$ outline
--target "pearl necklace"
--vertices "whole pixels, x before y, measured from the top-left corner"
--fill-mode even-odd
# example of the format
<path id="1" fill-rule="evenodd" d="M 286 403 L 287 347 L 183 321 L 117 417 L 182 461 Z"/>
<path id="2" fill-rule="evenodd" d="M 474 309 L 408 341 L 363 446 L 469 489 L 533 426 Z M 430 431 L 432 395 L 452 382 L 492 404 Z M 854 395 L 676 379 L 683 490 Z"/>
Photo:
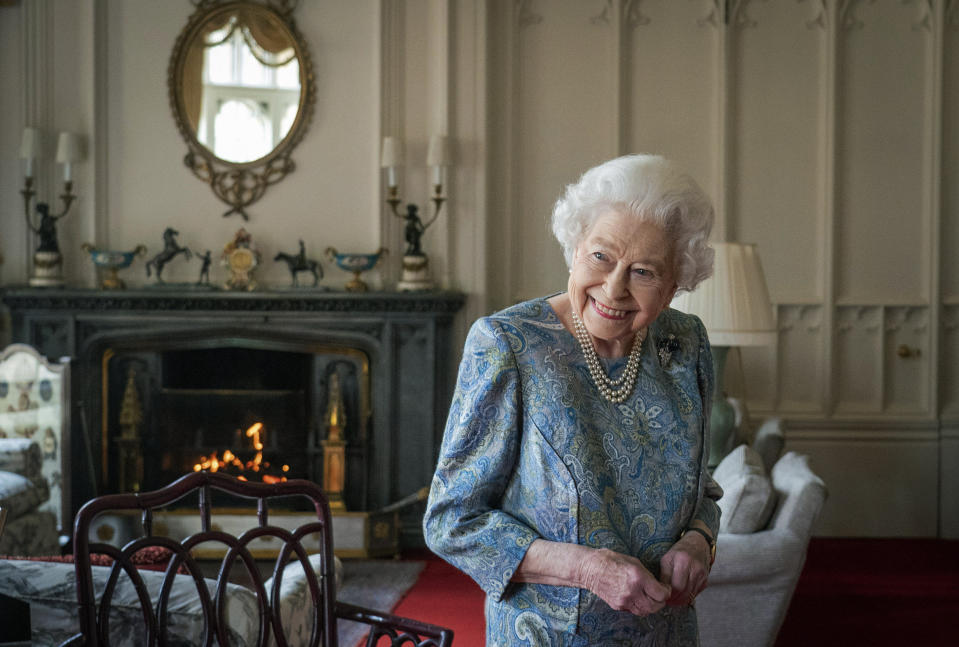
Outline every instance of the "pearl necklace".
<path id="1" fill-rule="evenodd" d="M 610 378 L 603 367 L 584 324 L 576 312 L 572 312 L 572 316 L 577 338 L 585 358 L 592 380 L 603 397 L 613 404 L 623 403 L 632 393 L 638 373 L 642 345 L 647 335 L 647 327 L 636 333 L 626 366 L 621 377 L 615 380 Z"/>

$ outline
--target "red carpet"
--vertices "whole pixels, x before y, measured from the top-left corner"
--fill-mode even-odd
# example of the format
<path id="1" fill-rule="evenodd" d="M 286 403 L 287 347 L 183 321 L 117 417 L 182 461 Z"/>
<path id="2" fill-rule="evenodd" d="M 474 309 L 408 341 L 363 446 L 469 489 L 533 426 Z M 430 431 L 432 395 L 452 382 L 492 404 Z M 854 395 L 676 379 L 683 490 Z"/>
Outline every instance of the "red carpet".
<path id="1" fill-rule="evenodd" d="M 915 646 L 930 647 L 959 645 L 959 541 L 927 539 L 854 539 L 814 538 L 810 543 L 806 564 L 775 647 L 858 647 Z M 418 581 L 396 608 L 394 613 L 453 628 L 455 647 L 481 647 L 484 643 L 483 593 L 470 578 L 428 553 L 415 553 L 407 558 L 428 560 Z"/>
<path id="2" fill-rule="evenodd" d="M 485 642 L 485 624 L 483 607 L 485 594 L 473 580 L 440 559 L 428 553 L 418 553 L 407 557 L 414 559 L 425 559 L 427 563 L 417 582 L 395 608 L 395 614 L 454 629 L 454 647 L 482 647 Z"/>
<path id="3" fill-rule="evenodd" d="M 808 549 L 807 561 L 775 647 L 838 646 L 863 645 L 879 647 L 895 645 L 912 645 L 927 647 L 959 645 L 959 541 L 927 539 L 837 539 L 813 538 Z"/>

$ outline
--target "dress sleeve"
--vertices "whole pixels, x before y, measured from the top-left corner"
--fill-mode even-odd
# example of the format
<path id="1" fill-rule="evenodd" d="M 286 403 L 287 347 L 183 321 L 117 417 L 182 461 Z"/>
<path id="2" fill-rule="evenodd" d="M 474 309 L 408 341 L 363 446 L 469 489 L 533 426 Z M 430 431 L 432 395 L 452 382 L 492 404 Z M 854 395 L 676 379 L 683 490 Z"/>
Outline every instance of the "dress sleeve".
<path id="1" fill-rule="evenodd" d="M 710 530 L 713 537 L 719 532 L 720 510 L 717 502 L 723 494 L 722 488 L 716 482 L 706 468 L 710 445 L 709 432 L 714 384 L 714 370 L 711 349 L 706 330 L 698 316 L 696 320 L 699 341 L 698 348 L 697 377 L 703 408 L 703 422 L 705 429 L 703 451 L 705 455 L 703 461 L 702 476 L 705 482 L 702 495 L 692 518 L 703 522 Z"/>
<path id="2" fill-rule="evenodd" d="M 490 319 L 480 319 L 473 326 L 468 336 L 424 519 L 424 536 L 431 550 L 472 577 L 494 601 L 502 598 L 512 576 L 538 533 L 501 509 L 500 504 L 517 462 L 522 430 L 521 397 L 518 370 L 508 339 L 498 324 Z"/>

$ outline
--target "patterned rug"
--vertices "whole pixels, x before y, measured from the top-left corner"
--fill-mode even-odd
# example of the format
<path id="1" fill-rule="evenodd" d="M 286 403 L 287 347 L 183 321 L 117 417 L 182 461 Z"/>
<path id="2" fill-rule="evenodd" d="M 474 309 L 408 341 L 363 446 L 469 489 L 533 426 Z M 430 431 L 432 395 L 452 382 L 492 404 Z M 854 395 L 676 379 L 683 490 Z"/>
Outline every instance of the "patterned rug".
<path id="1" fill-rule="evenodd" d="M 374 560 L 343 560 L 343 583 L 337 595 L 338 600 L 383 612 L 391 612 L 403 596 L 416 582 L 424 566 L 424 562 L 414 561 Z M 349 647 L 356 645 L 368 632 L 365 625 L 345 620 L 339 620 L 337 628 L 340 646 Z"/>

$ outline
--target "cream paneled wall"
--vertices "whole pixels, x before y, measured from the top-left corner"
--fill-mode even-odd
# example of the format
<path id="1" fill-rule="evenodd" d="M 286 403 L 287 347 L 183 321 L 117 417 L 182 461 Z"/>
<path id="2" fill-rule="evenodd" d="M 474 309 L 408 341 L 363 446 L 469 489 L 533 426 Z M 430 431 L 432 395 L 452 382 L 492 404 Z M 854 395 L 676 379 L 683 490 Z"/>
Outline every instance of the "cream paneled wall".
<path id="1" fill-rule="evenodd" d="M 754 416 L 782 415 L 789 421 L 789 447 L 810 453 L 832 491 L 819 532 L 843 535 L 955 535 L 959 529 L 957 458 L 956 302 L 959 268 L 956 257 L 959 199 L 959 99 L 959 2 L 939 0 L 696 2 L 613 0 L 588 2 L 527 0 L 490 4 L 490 27 L 500 46 L 490 51 L 490 115 L 498 129 L 491 140 L 490 175 L 503 192 L 490 194 L 491 254 L 499 253 L 503 263 L 491 273 L 490 302 L 494 307 L 564 288 L 568 273 L 547 231 L 551 203 L 580 172 L 598 161 L 626 152 L 660 152 L 683 162 L 712 196 L 718 211 L 716 238 L 759 243 L 781 332 L 775 348 L 742 350 L 741 360 L 729 362 L 731 392 L 747 396 Z"/>
<path id="2" fill-rule="evenodd" d="M 818 532 L 833 535 L 959 535 L 959 254 L 959 66 L 959 0 L 346 0 L 302 1 L 294 14 L 316 64 L 317 104 L 310 130 L 293 155 L 298 169 L 252 208 L 250 223 L 220 217 L 225 208 L 182 164 L 185 146 L 174 128 L 165 93 L 169 50 L 193 7 L 185 0 L 31 0 L 0 11 L 3 42 L 19 39 L 16 63 L 0 62 L 22 92 L 1 95 L 0 198 L 3 283 L 23 282 L 28 274 L 18 169 L 11 162 L 24 123 L 88 132 L 92 156 L 79 173 L 80 201 L 62 233 L 71 243 L 88 239 L 122 249 L 143 242 L 155 249 L 165 225 L 178 227 L 184 244 L 216 251 L 241 224 L 249 228 L 268 258 L 257 277 L 265 284 L 285 284 L 286 269 L 269 261 L 302 237 L 314 257 L 329 245 L 353 251 L 402 248 L 400 223 L 384 208 L 378 141 L 387 133 L 407 140 L 408 165 L 402 176 L 403 199 L 424 205 L 429 192 L 424 150 L 430 134 L 446 131 L 454 142 L 448 204 L 424 241 L 442 284 L 470 295 L 458 325 L 460 340 L 474 317 L 522 299 L 564 289 L 568 273 L 548 226 L 550 207 L 566 185 L 592 164 L 626 152 L 659 152 L 683 162 L 713 198 L 718 212 L 716 238 L 758 243 L 778 317 L 779 341 L 770 349 L 746 349 L 728 363 L 727 387 L 748 399 L 754 417 L 779 414 L 788 420 L 788 447 L 809 453 L 832 491 Z M 68 255 L 68 269 L 82 284 L 93 282 L 85 258 Z M 198 265 L 170 264 L 170 280 L 191 280 Z M 387 288 L 397 277 L 397 257 L 372 279 Z M 341 285 L 345 275 L 328 265 L 325 285 Z M 126 272 L 130 283 L 145 282 L 141 265 Z M 53 180 L 57 170 L 48 162 L 40 179 Z"/>

